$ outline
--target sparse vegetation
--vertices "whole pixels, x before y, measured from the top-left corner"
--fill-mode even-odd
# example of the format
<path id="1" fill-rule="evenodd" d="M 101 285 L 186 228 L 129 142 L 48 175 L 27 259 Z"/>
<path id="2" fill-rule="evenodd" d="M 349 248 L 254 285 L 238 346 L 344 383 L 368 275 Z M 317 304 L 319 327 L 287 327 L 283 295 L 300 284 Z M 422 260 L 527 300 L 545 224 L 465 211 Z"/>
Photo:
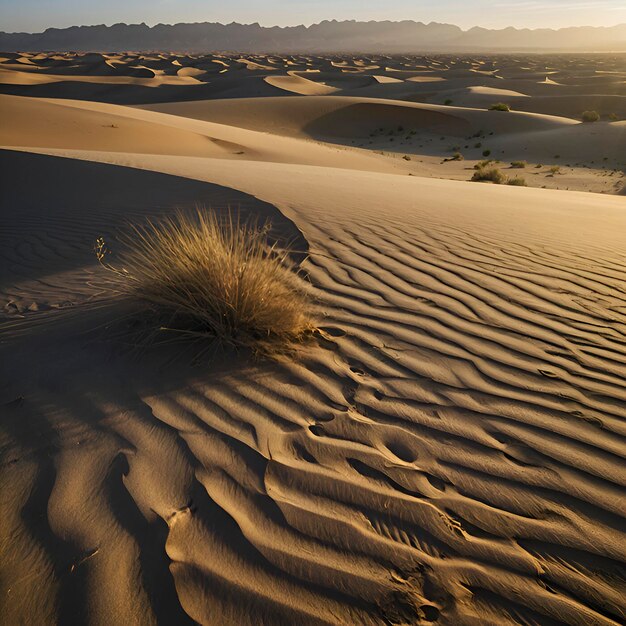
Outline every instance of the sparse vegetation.
<path id="1" fill-rule="evenodd" d="M 482 156 L 487 157 L 491 154 L 491 150 L 487 149 L 486 149 L 482 151 Z"/>
<path id="2" fill-rule="evenodd" d="M 555 175 L 559 173 L 560 173 L 561 169 L 560 166 L 558 166 L 554 165 L 556 166 L 551 166 L 549 169 L 550 175 L 554 176 Z"/>
<path id="3" fill-rule="evenodd" d="M 492 104 L 489 108 L 489 110 L 500 111 L 510 112 L 511 109 L 509 105 L 505 103 L 499 102 Z"/>
<path id="4" fill-rule="evenodd" d="M 452 104 L 453 102 L 453 100 L 448 98 L 444 101 L 444 105 L 446 105 L 447 106 Z"/>
<path id="5" fill-rule="evenodd" d="M 519 177 L 514 177 L 507 180 L 507 185 L 518 186 L 527 186 L 527 184 L 524 178 L 517 176 Z"/>
<path id="6" fill-rule="evenodd" d="M 527 164 L 527 162 L 523 160 L 519 161 L 515 161 L 511 162 L 511 167 L 514 168 L 526 168 Z"/>
<path id="7" fill-rule="evenodd" d="M 617 121 L 619 118 L 617 114 L 615 113 L 611 113 L 608 115 L 608 119 L 611 121 Z"/>
<path id="8" fill-rule="evenodd" d="M 581 116 L 582 121 L 588 123 L 596 122 L 600 120 L 600 116 L 598 112 L 596 111 L 584 111 Z"/>
<path id="9" fill-rule="evenodd" d="M 480 161 L 476 164 L 474 165 L 474 169 L 480 169 L 484 168 L 494 161 L 492 159 L 488 159 L 486 160 Z"/>
<path id="10" fill-rule="evenodd" d="M 133 228 L 119 240 L 122 247 L 117 267 L 104 259 L 108 253 L 106 243 L 100 238 L 96 244 L 96 255 L 102 266 L 111 271 L 117 291 L 143 305 L 142 310 L 153 314 L 157 329 L 167 329 L 195 339 L 209 338 L 234 347 L 245 347 L 264 352 L 299 339 L 313 328 L 309 316 L 309 302 L 303 290 L 288 251 L 268 243 L 269 223 L 259 227 L 255 222 L 242 223 L 231 215 L 222 221 L 212 212 L 198 210 L 193 216 L 180 214 Z"/>
<path id="11" fill-rule="evenodd" d="M 477 182 L 492 182 L 496 184 L 502 184 L 506 181 L 506 177 L 499 169 L 495 168 L 481 168 L 476 171 L 472 176 L 471 180 Z"/>
<path id="12" fill-rule="evenodd" d="M 452 155 L 451 160 L 460 161 L 464 160 L 464 156 L 459 152 L 456 152 Z"/>

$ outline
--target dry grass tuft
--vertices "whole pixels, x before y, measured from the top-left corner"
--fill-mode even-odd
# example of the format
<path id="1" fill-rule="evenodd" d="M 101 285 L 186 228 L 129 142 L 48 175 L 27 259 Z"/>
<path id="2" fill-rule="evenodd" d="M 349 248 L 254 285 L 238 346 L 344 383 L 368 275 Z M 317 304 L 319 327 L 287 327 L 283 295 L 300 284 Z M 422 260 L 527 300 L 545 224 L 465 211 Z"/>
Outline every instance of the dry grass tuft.
<path id="1" fill-rule="evenodd" d="M 507 178 L 499 169 L 495 168 L 480 168 L 474 172 L 471 180 L 477 182 L 491 182 L 495 184 L 502 184 L 506 182 Z"/>
<path id="2" fill-rule="evenodd" d="M 253 222 L 242 223 L 231 215 L 222 221 L 212 212 L 198 210 L 195 215 L 189 216 L 182 213 L 140 226 L 134 226 L 120 241 L 123 247 L 117 268 L 105 261 L 106 245 L 101 238 L 96 245 L 96 253 L 101 264 L 113 273 L 114 281 L 120 292 L 143 304 L 156 315 L 160 329 L 176 331 L 193 337 L 214 339 L 223 344 L 267 352 L 303 338 L 313 327 L 309 317 L 310 303 L 302 288 L 301 280 L 287 251 L 268 242 L 269 224 L 260 226 Z"/>

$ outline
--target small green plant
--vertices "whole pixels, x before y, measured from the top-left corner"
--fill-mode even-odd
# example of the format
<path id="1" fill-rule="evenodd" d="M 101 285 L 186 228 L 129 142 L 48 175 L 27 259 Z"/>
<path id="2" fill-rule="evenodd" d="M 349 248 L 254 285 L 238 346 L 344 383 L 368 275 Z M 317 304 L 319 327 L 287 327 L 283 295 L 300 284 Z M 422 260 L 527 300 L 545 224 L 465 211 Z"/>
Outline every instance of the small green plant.
<path id="1" fill-rule="evenodd" d="M 471 180 L 475 182 L 491 182 L 495 184 L 502 184 L 506 181 L 506 177 L 499 169 L 495 168 L 481 168 L 476 171 L 472 176 Z"/>
<path id="2" fill-rule="evenodd" d="M 487 157 L 490 156 L 491 152 L 491 150 L 489 149 L 485 149 L 484 151 L 483 149 L 482 155 L 483 157 Z"/>
<path id="3" fill-rule="evenodd" d="M 489 110 L 500 111 L 510 112 L 511 109 L 509 105 L 505 103 L 499 102 L 492 104 L 489 108 Z"/>
<path id="4" fill-rule="evenodd" d="M 584 111 L 581 116 L 581 118 L 583 122 L 588 123 L 596 122 L 600 120 L 600 116 L 597 111 Z"/>
<path id="5" fill-rule="evenodd" d="M 446 105 L 447 106 L 452 104 L 453 100 L 448 98 L 444 101 L 444 105 Z"/>
<path id="6" fill-rule="evenodd" d="M 527 164 L 527 162 L 522 160 L 520 161 L 515 161 L 511 162 L 511 167 L 514 168 L 526 168 Z"/>
<path id="7" fill-rule="evenodd" d="M 527 186 L 527 184 L 524 178 L 522 177 L 515 177 L 508 179 L 508 180 L 506 184 L 508 185 L 517 186 Z"/>

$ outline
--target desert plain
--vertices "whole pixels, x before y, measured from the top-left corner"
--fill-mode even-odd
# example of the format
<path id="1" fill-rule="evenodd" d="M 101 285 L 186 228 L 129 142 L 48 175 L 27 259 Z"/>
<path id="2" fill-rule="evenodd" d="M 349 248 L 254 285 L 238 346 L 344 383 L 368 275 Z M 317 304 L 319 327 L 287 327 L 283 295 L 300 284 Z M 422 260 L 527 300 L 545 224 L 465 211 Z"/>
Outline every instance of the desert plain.
<path id="1" fill-rule="evenodd" d="M 626 584 L 626 55 L 578 55 L 284 56 L 4 52 L 0 56 L 0 525 L 2 624 L 292 624 L 614 625 L 624 623 Z M 133 305 L 112 293 L 93 249 L 99 236 L 114 245 L 129 224 L 197 208 L 270 220 L 276 241 L 288 243 L 310 295 L 316 332 L 290 352 L 261 358 L 243 351 L 199 351 L 195 341 L 128 341 Z M 500 171 L 500 184 L 470 180 L 486 168 Z M 582 122 L 584 111 L 597 111 L 598 121 Z"/>

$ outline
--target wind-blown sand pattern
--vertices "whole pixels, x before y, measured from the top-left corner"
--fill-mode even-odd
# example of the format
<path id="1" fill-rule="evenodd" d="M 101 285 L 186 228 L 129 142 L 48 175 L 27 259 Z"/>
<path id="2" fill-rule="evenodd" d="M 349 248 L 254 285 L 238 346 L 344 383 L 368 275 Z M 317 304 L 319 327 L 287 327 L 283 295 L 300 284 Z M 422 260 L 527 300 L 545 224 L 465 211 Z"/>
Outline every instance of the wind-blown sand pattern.
<path id="1" fill-rule="evenodd" d="M 626 205 L 617 185 L 623 151 L 623 120 L 582 124 L 565 109 L 537 112 L 518 103 L 544 98 L 540 61 L 525 59 L 497 68 L 488 61 L 436 61 L 400 60 L 245 57 L 185 58 L 88 55 L 105 77 L 137 64 L 188 80 L 202 80 L 191 68 L 217 75 L 233 73 L 227 100 L 172 96 L 182 85 L 163 85 L 168 102 L 122 102 L 127 85 L 110 87 L 108 102 L 97 102 L 84 57 L 6 55 L 4 74 L 69 70 L 86 93 L 40 91 L 54 83 L 4 83 L 0 100 L 0 159 L 0 406 L 1 587 L 4 623 L 175 624 L 619 624 L 625 622 L 626 344 Z M 291 241 L 313 297 L 319 333 L 290 355 L 259 361 L 238 353 L 193 361 L 198 346 L 169 342 L 134 350 L 122 333 L 133 305 L 112 295 L 91 248 L 97 236 L 110 241 L 131 222 L 199 205 L 270 218 L 279 241 Z M 477 139 L 512 158 L 545 158 L 560 149 L 562 157 L 596 162 L 526 188 L 469 183 L 472 162 L 441 163 L 445 143 L 467 141 L 480 130 L 495 132 Z M 516 109 L 510 113 L 489 111 L 471 98 L 505 96 L 469 82 L 468 72 L 480 69 L 505 75 L 532 73 L 532 80 L 497 78 Z M 430 90 L 423 100 L 357 93 L 359 89 L 397 89 L 397 82 L 368 79 L 393 72 L 405 89 Z M 587 73 L 565 63 L 553 79 L 561 85 L 584 85 Z M 440 71 L 442 82 L 408 82 L 401 72 Z M 403 151 L 381 149 L 396 126 L 402 126 Z M 553 178 L 596 193 L 539 188 Z M 443 105 L 450 81 L 470 99 Z M 622 99 L 614 73 L 601 88 Z M 343 69 L 352 93 L 337 86 Z M 309 63 L 321 72 L 292 73 Z M 604 155 L 613 169 L 601 170 Z"/>

